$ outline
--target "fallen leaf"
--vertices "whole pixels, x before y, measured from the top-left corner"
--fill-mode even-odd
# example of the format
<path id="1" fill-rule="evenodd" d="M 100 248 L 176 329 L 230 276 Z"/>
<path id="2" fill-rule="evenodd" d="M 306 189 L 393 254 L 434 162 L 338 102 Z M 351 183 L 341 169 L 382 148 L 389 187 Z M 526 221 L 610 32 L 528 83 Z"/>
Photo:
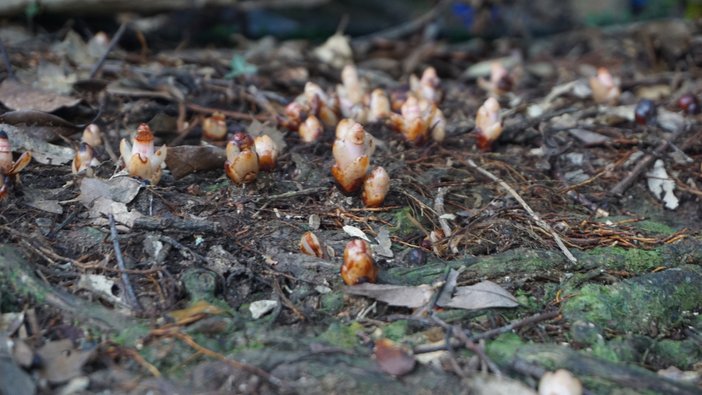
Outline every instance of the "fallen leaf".
<path id="1" fill-rule="evenodd" d="M 278 301 L 274 300 L 261 300 L 253 302 L 249 305 L 249 310 L 251 313 L 253 319 L 256 320 L 268 313 L 278 306 Z"/>
<path id="2" fill-rule="evenodd" d="M 80 188 L 81 192 L 77 199 L 82 203 L 87 206 L 97 199 L 102 197 L 120 203 L 130 203 L 136 196 L 142 187 L 142 183 L 135 179 L 130 177 L 116 177 L 109 180 L 104 180 L 97 178 L 84 178 L 81 183 Z"/>
<path id="3" fill-rule="evenodd" d="M 379 339 L 375 341 L 374 353 L 374 357 L 380 368 L 383 371 L 394 376 L 401 376 L 410 372 L 414 369 L 416 362 L 415 358 L 402 348 L 390 340 L 388 339 Z"/>
<path id="4" fill-rule="evenodd" d="M 37 350 L 37 354 L 40 358 L 42 362 L 42 368 L 40 371 L 40 375 L 51 384 L 61 384 L 81 375 L 83 366 L 90 360 L 94 353 L 95 348 L 85 351 L 76 349 L 70 339 L 47 342 L 44 346 Z"/>
<path id="5" fill-rule="evenodd" d="M 60 95 L 35 88 L 31 86 L 23 84 L 11 79 L 6 79 L 0 85 L 0 101 L 8 108 L 15 110 L 31 110 L 47 112 L 52 112 L 62 107 L 72 107 L 78 104 L 82 100 L 73 97 Z"/>
<path id="6" fill-rule="evenodd" d="M 174 178 L 179 179 L 189 174 L 199 171 L 215 169 L 223 169 L 226 158 L 225 152 L 223 148 L 207 145 L 209 146 L 183 146 L 169 147 L 166 159 L 166 164 Z"/>
<path id="7" fill-rule="evenodd" d="M 125 203 L 116 202 L 108 198 L 102 197 L 98 197 L 93 203 L 89 211 L 89 215 L 95 225 L 104 226 L 108 224 L 107 216 L 110 214 L 114 215 L 115 221 L 117 224 L 124 225 L 131 229 L 134 225 L 134 221 L 144 215 L 135 210 L 129 211 Z"/>
<path id="8" fill-rule="evenodd" d="M 69 122 L 58 116 L 44 112 L 38 111 L 29 110 L 25 111 L 11 111 L 0 115 L 0 122 L 17 127 L 23 133 L 47 142 L 51 142 L 59 140 L 63 137 L 69 136 L 82 131 L 86 125 L 79 125 Z"/>
<path id="9" fill-rule="evenodd" d="M 13 151 L 17 152 L 28 151 L 32 152 L 32 159 L 40 163 L 57 166 L 65 164 L 73 160 L 75 152 L 72 148 L 59 146 L 52 144 L 23 132 L 23 130 L 11 125 L 4 124 L 0 124 L 0 130 L 5 130 L 12 145 Z"/>
<path id="10" fill-rule="evenodd" d="M 601 134 L 584 129 L 578 128 L 574 128 L 567 131 L 572 135 L 588 146 L 593 145 L 597 145 L 602 144 L 610 140 L 610 138 Z"/>
<path id="11" fill-rule="evenodd" d="M 429 303 L 434 292 L 433 288 L 427 285 L 413 286 L 405 286 L 381 284 L 364 283 L 352 286 L 346 286 L 342 289 L 348 294 L 369 297 L 383 302 L 393 306 L 399 306 L 411 308 L 419 308 Z"/>
<path id="12" fill-rule="evenodd" d="M 368 242 L 370 242 L 370 240 L 366 234 L 360 229 L 354 226 L 348 225 L 346 225 L 342 228 L 344 232 L 353 237 L 360 238 Z"/>
<path id="13" fill-rule="evenodd" d="M 103 275 L 93 274 L 82 274 L 77 284 L 78 288 L 88 291 L 101 297 L 107 301 L 124 307 L 128 307 L 128 305 L 124 299 L 124 294 L 121 287 L 112 280 Z"/>
<path id="14" fill-rule="evenodd" d="M 53 199 L 45 200 L 47 199 L 32 199 L 32 195 L 28 198 L 33 200 L 26 201 L 25 203 L 27 206 L 43 211 L 54 214 L 63 214 L 63 209 L 58 200 Z"/>
<path id="15" fill-rule="evenodd" d="M 199 300 L 188 307 L 184 309 L 172 311 L 168 314 L 178 323 L 186 322 L 190 322 L 194 317 L 199 316 L 203 314 L 216 315 L 221 315 L 224 311 L 220 308 L 211 304 L 204 300 Z"/>
<path id="16" fill-rule="evenodd" d="M 489 281 L 484 281 L 470 286 L 458 287 L 452 292 L 456 279 L 450 275 L 442 293 L 436 304 L 441 307 L 449 307 L 472 310 L 501 307 L 515 307 L 519 305 L 518 301 L 508 292 L 498 285 Z M 430 302 L 436 288 L 425 284 L 417 286 L 405 286 L 382 284 L 363 283 L 358 285 L 343 287 L 344 292 L 351 295 L 363 296 L 378 300 L 392 306 L 398 306 L 412 308 L 418 308 L 426 305 Z"/>
<path id="17" fill-rule="evenodd" d="M 374 244 L 371 246 L 374 252 L 379 255 L 384 257 L 391 258 L 394 256 L 393 252 L 391 248 L 392 244 L 387 227 L 383 226 L 379 230 L 375 238 L 378 242 L 378 244 Z"/>
<path id="18" fill-rule="evenodd" d="M 656 117 L 656 121 L 659 126 L 669 132 L 674 133 L 686 127 L 687 123 L 684 117 L 679 113 L 668 111 L 662 108 L 659 108 Z"/>
<path id="19" fill-rule="evenodd" d="M 469 310 L 474 310 L 499 307 L 517 307 L 519 303 L 514 296 L 498 285 L 489 281 L 484 281 L 470 286 L 461 287 L 457 287 L 454 295 L 448 303 L 441 305 L 443 307 L 451 307 Z"/>

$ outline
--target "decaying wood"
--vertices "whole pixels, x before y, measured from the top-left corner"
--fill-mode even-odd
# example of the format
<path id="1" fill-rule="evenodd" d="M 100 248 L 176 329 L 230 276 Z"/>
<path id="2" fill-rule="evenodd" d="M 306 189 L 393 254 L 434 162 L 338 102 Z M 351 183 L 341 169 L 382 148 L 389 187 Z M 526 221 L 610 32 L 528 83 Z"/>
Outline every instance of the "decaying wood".
<path id="1" fill-rule="evenodd" d="M 98 304 L 88 302 L 75 296 L 53 288 L 48 284 L 38 279 L 32 270 L 32 266 L 22 257 L 17 249 L 8 244 L 0 244 L 0 260 L 2 264 L 0 274 L 0 287 L 14 290 L 15 294 L 32 298 L 41 303 L 45 303 L 60 310 L 64 313 L 75 318 L 105 330 L 119 332 L 136 325 L 129 317 L 114 310 L 106 308 Z"/>

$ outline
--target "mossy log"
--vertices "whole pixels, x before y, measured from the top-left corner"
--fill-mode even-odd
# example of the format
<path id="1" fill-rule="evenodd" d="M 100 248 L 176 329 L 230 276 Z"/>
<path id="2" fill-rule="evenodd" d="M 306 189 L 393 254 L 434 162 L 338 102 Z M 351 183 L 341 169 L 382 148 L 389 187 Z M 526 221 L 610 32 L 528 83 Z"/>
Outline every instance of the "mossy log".
<path id="1" fill-rule="evenodd" d="M 8 244 L 0 244 L 0 289 L 9 290 L 14 295 L 34 299 L 37 303 L 49 305 L 78 320 L 104 330 L 118 332 L 133 326 L 134 320 L 123 314 L 98 304 L 92 303 L 75 296 L 53 288 L 34 274 L 32 267 L 16 248 Z"/>
<path id="2" fill-rule="evenodd" d="M 585 386 L 594 393 L 608 394 L 626 388 L 641 392 L 648 391 L 652 393 L 678 395 L 688 395 L 699 394 L 699 390 L 694 387 L 662 377 L 643 368 L 612 362 L 591 356 L 564 346 L 541 344 L 527 344 L 516 349 L 511 359 L 503 359 L 500 364 L 513 367 L 518 366 L 520 362 L 525 361 L 529 364 L 535 364 L 548 370 L 553 370 L 561 368 L 571 371 L 583 381 Z"/>
<path id="3" fill-rule="evenodd" d="M 543 275 L 556 274 L 566 271 L 575 272 L 597 269 L 620 270 L 636 274 L 641 274 L 660 267 L 670 268 L 685 264 L 699 264 L 702 260 L 702 240 L 691 238 L 675 244 L 665 245 L 650 250 L 636 249 L 627 249 L 619 247 L 603 247 L 590 250 L 573 252 L 578 262 L 571 265 L 560 251 L 524 249 L 520 248 L 489 256 L 464 257 L 450 261 L 430 260 L 426 265 L 418 267 L 397 267 L 381 272 L 380 281 L 392 284 L 414 285 L 430 283 L 445 273 L 447 268 L 463 269 L 462 277 L 474 279 L 494 279 L 506 276 L 529 275 L 539 274 Z"/>

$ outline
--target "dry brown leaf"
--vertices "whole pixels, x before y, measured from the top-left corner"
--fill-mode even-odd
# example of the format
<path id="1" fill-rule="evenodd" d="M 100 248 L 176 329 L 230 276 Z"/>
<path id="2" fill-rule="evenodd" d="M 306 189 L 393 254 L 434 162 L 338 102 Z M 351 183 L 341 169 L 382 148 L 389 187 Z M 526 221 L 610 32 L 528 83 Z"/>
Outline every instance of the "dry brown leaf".
<path id="1" fill-rule="evenodd" d="M 515 307 L 519 305 L 518 301 L 508 292 L 498 285 L 489 281 L 484 281 L 470 286 L 458 287 L 452 292 L 451 287 L 455 285 L 451 279 L 447 283 L 446 290 L 437 301 L 437 306 L 459 308 L 469 310 L 502 307 Z M 382 284 L 363 283 L 358 285 L 344 287 L 344 292 L 353 295 L 369 297 L 391 305 L 412 308 L 417 308 L 427 305 L 436 289 L 428 285 L 410 286 L 405 286 Z"/>
<path id="2" fill-rule="evenodd" d="M 177 146 L 168 148 L 168 154 L 166 160 L 166 164 L 174 178 L 178 179 L 195 172 L 205 170 L 218 169 L 223 169 L 226 158 L 225 152 L 222 148 L 214 146 Z"/>
<path id="3" fill-rule="evenodd" d="M 456 288 L 456 292 L 449 302 L 441 306 L 450 307 L 472 310 L 500 307 L 515 307 L 519 305 L 518 301 L 507 291 L 495 283 L 488 281 L 482 281 L 482 282 L 469 286 L 460 287 Z"/>
<path id="4" fill-rule="evenodd" d="M 193 318 L 202 314 L 217 315 L 222 314 L 224 311 L 218 307 L 214 306 L 203 300 L 199 300 L 201 301 L 196 302 L 190 306 L 184 309 L 172 311 L 168 314 L 178 323 L 183 322 L 190 322 Z"/>
<path id="5" fill-rule="evenodd" d="M 0 115 L 0 122 L 14 126 L 27 135 L 37 138 L 43 141 L 52 142 L 82 131 L 86 125 L 77 125 L 67 121 L 61 117 L 48 113 L 40 111 L 27 110 L 25 111 L 11 111 Z"/>
<path id="6" fill-rule="evenodd" d="M 0 123 L 0 130 L 4 130 L 7 134 L 12 146 L 12 151 L 19 152 L 30 151 L 32 154 L 32 159 L 40 163 L 45 164 L 59 166 L 67 163 L 73 160 L 75 152 L 72 148 L 51 144 L 42 139 L 34 137 L 24 132 L 24 130 L 10 125 Z"/>
<path id="7" fill-rule="evenodd" d="M 375 341 L 374 357 L 380 368 L 383 371 L 394 376 L 401 376 L 411 372 L 414 368 L 416 362 L 415 358 L 402 348 L 390 340 L 388 339 L 379 339 Z"/>
<path id="8" fill-rule="evenodd" d="M 81 183 L 80 188 L 81 193 L 78 197 L 79 201 L 87 206 L 100 197 L 122 203 L 129 203 L 134 199 L 142 187 L 142 183 L 137 180 L 130 177 L 116 177 L 109 180 L 104 180 L 97 178 L 84 178 Z"/>
<path id="9" fill-rule="evenodd" d="M 47 112 L 52 112 L 62 107 L 71 107 L 77 105 L 81 100 L 69 96 L 65 96 L 42 90 L 18 82 L 10 79 L 7 79 L 0 84 L 0 101 L 7 107 L 14 110 L 31 110 Z"/>
<path id="10" fill-rule="evenodd" d="M 41 359 L 42 367 L 40 373 L 42 377 L 52 384 L 58 384 L 66 382 L 82 374 L 82 368 L 94 354 L 94 349 L 86 351 L 76 349 L 70 339 L 64 339 L 47 343 L 36 352 Z"/>
<path id="11" fill-rule="evenodd" d="M 427 304 L 430 300 L 434 292 L 433 288 L 427 285 L 413 286 L 404 286 L 381 284 L 364 283 L 357 285 L 344 287 L 344 291 L 349 294 L 369 297 L 383 302 L 393 306 L 400 306 L 412 308 L 418 308 Z"/>

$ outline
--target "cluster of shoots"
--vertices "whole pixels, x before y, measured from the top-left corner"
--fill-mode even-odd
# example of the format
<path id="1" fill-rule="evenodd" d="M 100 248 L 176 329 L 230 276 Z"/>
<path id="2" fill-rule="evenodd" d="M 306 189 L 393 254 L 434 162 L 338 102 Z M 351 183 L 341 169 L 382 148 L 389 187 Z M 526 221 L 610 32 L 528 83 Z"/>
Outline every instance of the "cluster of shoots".
<path id="1" fill-rule="evenodd" d="M 264 134 L 253 138 L 246 132 L 236 132 L 227 143 L 226 148 L 226 160 L 224 166 L 225 172 L 232 182 L 238 185 L 242 185 L 251 183 L 255 181 L 260 171 L 273 171 L 276 166 L 279 151 L 276 144 L 269 136 Z"/>
<path id="2" fill-rule="evenodd" d="M 13 160 L 12 148 L 7 133 L 0 129 L 0 199 L 3 199 L 9 195 L 8 187 L 10 183 L 15 181 L 19 172 L 27 166 L 31 160 L 31 152 L 24 152 L 17 160 Z"/>
<path id="3" fill-rule="evenodd" d="M 90 173 L 92 167 L 98 166 L 99 162 L 96 157 L 94 149 L 102 144 L 101 134 L 99 126 L 95 124 L 89 124 L 84 130 L 81 138 L 81 142 L 72 162 L 71 168 L 73 174 Z"/>
<path id="4" fill-rule="evenodd" d="M 441 98 L 439 87 L 440 81 L 434 68 L 430 67 L 425 70 L 421 77 L 411 76 L 409 89 L 399 89 L 391 92 L 378 88 L 370 91 L 365 82 L 361 79 L 355 66 L 347 64 L 341 72 L 341 84 L 337 85 L 335 91 L 330 93 L 325 91 L 318 85 L 312 82 L 307 83 L 303 93 L 285 108 L 285 116 L 280 121 L 281 125 L 298 132 L 302 141 L 308 143 L 317 142 L 323 135 L 324 129 L 336 127 L 340 118 L 350 119 L 361 124 L 376 123 L 384 123 L 394 130 L 401 133 L 407 141 L 416 144 L 424 143 L 431 139 L 438 141 L 444 141 L 446 126 L 446 120 L 438 105 Z"/>
<path id="5" fill-rule="evenodd" d="M 339 122 L 336 131 L 336 138 L 333 144 L 332 151 L 335 162 L 331 170 L 333 176 L 342 192 L 348 195 L 356 193 L 362 189 L 362 197 L 364 204 L 368 207 L 378 207 L 382 204 L 389 189 L 390 180 L 388 174 L 384 168 L 378 167 L 369 173 L 370 158 L 374 150 L 373 138 L 359 123 L 349 119 L 344 119 Z"/>

